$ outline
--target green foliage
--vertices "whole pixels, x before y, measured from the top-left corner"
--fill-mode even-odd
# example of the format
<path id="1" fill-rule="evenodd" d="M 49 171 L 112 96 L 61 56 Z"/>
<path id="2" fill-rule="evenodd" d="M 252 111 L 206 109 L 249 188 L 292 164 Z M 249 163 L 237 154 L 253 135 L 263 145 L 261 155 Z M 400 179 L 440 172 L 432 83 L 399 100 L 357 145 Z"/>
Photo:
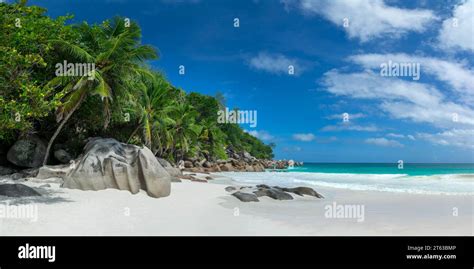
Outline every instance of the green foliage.
<path id="1" fill-rule="evenodd" d="M 238 125 L 234 124 L 223 124 L 221 128 L 226 135 L 228 143 L 233 146 L 237 150 L 244 150 L 248 152 L 253 156 L 257 158 L 264 159 L 271 159 L 274 157 L 272 148 L 270 145 L 266 145 L 261 141 L 257 138 L 243 131 Z"/>
<path id="2" fill-rule="evenodd" d="M 187 93 L 172 86 L 162 74 L 147 67 L 146 60 L 158 58 L 156 50 L 150 46 L 141 44 L 141 29 L 135 22 L 125 23 L 124 18 L 116 17 L 97 25 L 90 25 L 85 22 L 77 25 L 65 25 L 70 16 L 52 19 L 44 15 L 45 10 L 40 7 L 0 3 L 0 41 L 0 141 L 5 142 L 25 132 L 35 132 L 44 137 L 51 138 L 49 147 L 55 142 L 67 144 L 70 150 L 79 153 L 86 138 L 95 136 L 112 137 L 124 142 L 146 145 L 158 156 L 177 161 L 185 157 L 199 157 L 214 160 L 227 158 L 225 148 L 231 145 L 238 150 L 245 150 L 258 158 L 273 158 L 272 148 L 254 137 L 244 132 L 240 126 L 233 124 L 218 124 L 218 111 L 224 107 L 224 96 L 220 93 L 213 97 L 195 93 Z M 96 66 L 93 72 L 76 76 L 56 76 L 56 64 L 64 62 L 72 63 L 92 63 Z M 20 121 L 14 120 L 17 113 L 22 117 Z M 17 27 L 18 17 L 21 27 Z"/>
<path id="3" fill-rule="evenodd" d="M 55 56 L 52 50 L 51 38 L 60 38 L 67 41 L 74 35 L 70 28 L 64 25 L 65 21 L 71 17 L 60 17 L 56 19 L 52 19 L 44 15 L 45 10 L 38 7 L 29 7 L 17 4 L 10 5 L 5 3 L 0 3 L 0 116 L 0 139 L 4 141 L 10 141 L 18 135 L 33 130 L 35 123 L 46 117 L 51 110 L 59 106 L 63 93 L 42 87 L 54 76 L 54 68 Z"/>

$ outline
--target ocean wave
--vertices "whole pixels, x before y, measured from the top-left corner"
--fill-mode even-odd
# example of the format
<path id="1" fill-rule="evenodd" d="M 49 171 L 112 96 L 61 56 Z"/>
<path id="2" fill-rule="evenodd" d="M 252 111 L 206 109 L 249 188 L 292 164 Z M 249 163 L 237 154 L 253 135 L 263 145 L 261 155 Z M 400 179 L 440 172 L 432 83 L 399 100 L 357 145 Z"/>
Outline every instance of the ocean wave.
<path id="1" fill-rule="evenodd" d="M 246 172 L 226 172 L 220 174 L 230 178 L 237 183 L 248 184 L 267 184 L 291 187 L 303 185 L 315 187 L 319 186 L 324 187 L 354 190 L 373 191 L 381 191 L 401 193 L 430 194 L 463 195 L 474 195 L 474 174 L 448 174 L 424 176 L 410 176 L 406 174 L 363 174 L 341 173 L 321 173 L 299 172 L 284 173 L 278 172 L 262 172 L 258 173 Z"/>

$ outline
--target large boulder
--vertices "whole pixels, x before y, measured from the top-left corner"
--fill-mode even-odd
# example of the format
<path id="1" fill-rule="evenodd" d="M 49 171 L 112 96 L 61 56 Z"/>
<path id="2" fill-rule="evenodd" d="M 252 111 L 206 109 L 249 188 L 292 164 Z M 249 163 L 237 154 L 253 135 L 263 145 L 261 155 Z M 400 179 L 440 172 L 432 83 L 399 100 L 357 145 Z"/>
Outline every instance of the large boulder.
<path id="1" fill-rule="evenodd" d="M 265 169 L 262 164 L 258 163 L 253 166 L 255 172 L 264 172 L 265 170 Z"/>
<path id="2" fill-rule="evenodd" d="M 157 198 L 170 195 L 171 181 L 171 176 L 159 162 L 150 150 L 146 147 L 143 148 L 133 145 L 121 143 L 114 139 L 94 138 L 89 141 L 85 147 L 83 156 L 73 163 L 73 168 L 64 178 L 64 182 L 62 187 L 75 189 L 88 190 L 101 190 L 109 188 L 113 188 L 123 190 L 127 190 L 134 194 L 139 192 L 140 189 L 145 190 L 149 196 Z"/>
<path id="3" fill-rule="evenodd" d="M 38 167 L 42 164 L 44 157 L 46 153 L 46 149 L 47 145 L 44 141 L 35 135 L 31 135 L 15 142 L 13 146 L 8 150 L 7 157 L 8 161 L 18 166 L 23 167 L 30 167 L 28 168 Z"/>
<path id="4" fill-rule="evenodd" d="M 252 159 L 253 157 L 251 154 L 246 151 L 243 151 L 242 154 L 243 158 L 248 159 Z"/>
<path id="5" fill-rule="evenodd" d="M 0 187 L 0 196 L 17 197 L 39 196 L 41 196 L 38 192 L 31 188 L 25 185 L 21 184 L 1 184 Z"/>
<path id="6" fill-rule="evenodd" d="M 193 168 L 194 167 L 193 162 L 187 160 L 185 161 L 184 162 L 184 167 L 187 168 Z"/>
<path id="7" fill-rule="evenodd" d="M 227 172 L 231 171 L 235 171 L 235 170 L 231 163 L 227 163 L 225 164 L 220 166 L 221 171 Z"/>
<path id="8" fill-rule="evenodd" d="M 42 179 L 42 180 L 46 179 L 55 178 L 59 178 L 64 180 L 69 173 L 74 169 L 74 165 L 47 165 L 40 167 L 37 176 L 36 174 L 36 179 Z"/>
<path id="9" fill-rule="evenodd" d="M 246 166 L 245 164 L 245 171 L 248 172 L 255 172 L 255 170 L 253 166 L 247 164 Z"/>
<path id="10" fill-rule="evenodd" d="M 54 156 L 60 163 L 65 164 L 69 163 L 73 158 L 72 157 L 66 150 L 62 149 L 57 149 L 59 150 L 54 151 Z"/>
<path id="11" fill-rule="evenodd" d="M 161 158 L 157 158 L 158 161 L 163 167 L 170 175 L 172 177 L 172 181 L 175 182 L 180 182 L 179 178 L 183 175 L 181 170 L 178 168 L 174 167 L 166 160 Z"/>

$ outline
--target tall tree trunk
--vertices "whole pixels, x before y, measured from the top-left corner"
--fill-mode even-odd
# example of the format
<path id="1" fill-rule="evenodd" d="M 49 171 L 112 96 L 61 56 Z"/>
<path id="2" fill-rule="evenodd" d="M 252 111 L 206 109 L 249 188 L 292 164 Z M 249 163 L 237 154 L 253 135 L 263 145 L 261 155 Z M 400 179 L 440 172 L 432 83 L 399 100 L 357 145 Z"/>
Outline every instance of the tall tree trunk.
<path id="1" fill-rule="evenodd" d="M 62 121 L 51 138 L 49 142 L 47 147 L 45 156 L 43 161 L 43 165 L 46 165 L 49 158 L 50 151 L 55 139 L 57 137 L 64 126 L 65 124 L 76 110 L 77 110 L 83 101 L 85 96 L 85 93 L 83 93 L 78 101 L 73 108 L 66 116 Z"/>
<path id="2" fill-rule="evenodd" d="M 136 133 L 139 129 L 141 126 L 140 122 L 138 125 L 132 133 L 127 141 L 127 143 L 130 143 L 131 140 Z"/>

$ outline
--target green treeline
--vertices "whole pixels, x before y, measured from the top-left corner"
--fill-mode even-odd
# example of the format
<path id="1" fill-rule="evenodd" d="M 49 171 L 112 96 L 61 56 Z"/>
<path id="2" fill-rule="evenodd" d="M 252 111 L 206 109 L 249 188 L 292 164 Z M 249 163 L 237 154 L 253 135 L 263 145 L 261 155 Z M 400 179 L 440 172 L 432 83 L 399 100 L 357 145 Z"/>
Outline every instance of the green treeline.
<path id="1" fill-rule="evenodd" d="M 23 2 L 16 4 L 0 3 L 0 144 L 10 145 L 19 137 L 33 133 L 49 141 L 49 152 L 57 143 L 64 144 L 75 154 L 80 153 L 85 140 L 89 137 L 112 137 L 120 141 L 149 147 L 156 155 L 175 162 L 186 157 L 203 157 L 209 160 L 226 159 L 225 147 L 231 146 L 238 150 L 245 150 L 257 158 L 269 159 L 273 158 L 272 147 L 245 132 L 237 124 L 219 124 L 217 120 L 219 110 L 225 106 L 222 95 L 212 97 L 193 92 L 188 93 L 171 85 L 164 75 L 148 66 L 146 61 L 160 58 L 155 48 L 141 43 L 141 29 L 137 24 L 124 18 L 116 17 L 97 25 L 67 23 L 73 16 L 64 16 L 54 19 L 45 15 L 46 9 L 35 6 L 27 6 Z M 68 65 L 75 65 L 73 70 Z"/>

